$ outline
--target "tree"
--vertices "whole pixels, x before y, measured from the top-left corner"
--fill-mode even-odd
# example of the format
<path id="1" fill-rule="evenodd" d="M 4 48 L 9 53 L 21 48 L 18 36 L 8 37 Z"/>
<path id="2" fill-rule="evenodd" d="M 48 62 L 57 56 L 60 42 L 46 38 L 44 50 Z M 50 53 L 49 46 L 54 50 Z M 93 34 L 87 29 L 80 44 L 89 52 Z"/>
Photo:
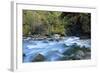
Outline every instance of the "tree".
<path id="1" fill-rule="evenodd" d="M 47 11 L 36 11 L 28 10 L 24 10 L 23 13 L 23 20 L 24 26 L 23 24 L 24 28 L 25 31 L 26 24 L 29 28 L 29 30 L 31 33 L 31 35 L 37 34 L 46 35 L 46 34 L 49 35 L 57 33 L 62 34 L 64 34 L 64 26 L 59 18 L 59 17 L 61 14 L 61 12 L 57 12 Z M 27 36 L 28 34 L 29 32 L 27 32 Z"/>
<path id="2" fill-rule="evenodd" d="M 63 12 L 61 15 L 62 21 L 63 19 L 63 23 L 65 26 L 65 31 L 66 29 L 65 33 L 70 36 L 85 36 L 90 37 L 91 35 L 90 36 L 91 30 L 91 22 L 90 24 L 91 20 L 91 14 L 89 13 L 73 13 L 69 12 L 67 13 L 68 12 Z"/>
<path id="3" fill-rule="evenodd" d="M 38 34 L 43 36 L 47 35 L 52 36 L 50 35 L 57 34 L 71 36 L 86 36 L 90 37 L 91 29 L 91 14 L 89 13 L 81 13 L 69 12 L 65 12 L 51 11 L 47 11 L 31 10 L 23 10 L 23 35 L 27 36 L 30 35 L 38 35 Z"/>

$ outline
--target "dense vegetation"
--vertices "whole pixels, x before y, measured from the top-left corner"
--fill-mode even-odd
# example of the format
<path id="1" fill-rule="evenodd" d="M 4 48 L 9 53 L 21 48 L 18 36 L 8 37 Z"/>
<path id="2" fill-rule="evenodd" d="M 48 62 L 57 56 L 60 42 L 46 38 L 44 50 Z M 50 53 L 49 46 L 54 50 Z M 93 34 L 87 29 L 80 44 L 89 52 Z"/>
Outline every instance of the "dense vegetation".
<path id="1" fill-rule="evenodd" d="M 58 34 L 62 36 L 85 36 L 90 38 L 91 28 L 91 14 L 89 13 L 77 13 L 71 12 L 73 13 L 69 12 L 62 12 L 46 11 L 39 11 L 27 10 L 23 10 L 23 36 L 31 36 L 38 35 L 45 36 L 49 36 L 49 37 L 54 34 Z"/>

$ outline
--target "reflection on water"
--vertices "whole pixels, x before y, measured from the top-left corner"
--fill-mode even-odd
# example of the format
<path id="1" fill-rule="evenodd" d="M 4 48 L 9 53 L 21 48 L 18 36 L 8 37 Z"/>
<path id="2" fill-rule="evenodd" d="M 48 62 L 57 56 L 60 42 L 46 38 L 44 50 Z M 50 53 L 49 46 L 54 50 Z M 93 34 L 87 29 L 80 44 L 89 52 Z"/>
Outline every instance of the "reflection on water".
<path id="1" fill-rule="evenodd" d="M 57 41 L 53 40 L 51 41 L 46 39 L 44 40 L 36 40 L 25 38 L 27 39 L 23 39 L 23 62 L 32 62 L 33 61 L 34 62 L 35 60 L 39 61 L 37 60 L 46 61 L 58 61 L 62 60 L 65 56 L 64 54 L 67 50 L 71 49 L 73 45 L 77 45 L 78 46 L 87 48 L 91 48 L 91 40 L 89 39 L 81 39 L 78 37 L 67 37 L 62 40 Z"/>

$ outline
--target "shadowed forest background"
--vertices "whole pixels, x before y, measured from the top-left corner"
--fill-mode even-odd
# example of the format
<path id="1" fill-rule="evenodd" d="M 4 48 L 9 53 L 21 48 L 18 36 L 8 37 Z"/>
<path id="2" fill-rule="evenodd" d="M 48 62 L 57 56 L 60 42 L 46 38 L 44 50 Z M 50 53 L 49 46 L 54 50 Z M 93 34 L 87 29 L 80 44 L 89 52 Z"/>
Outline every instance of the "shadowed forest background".
<path id="1" fill-rule="evenodd" d="M 62 36 L 80 36 L 78 37 L 84 36 L 88 38 L 90 38 L 91 28 L 91 14 L 89 13 L 82 13 L 66 12 L 62 12 L 46 11 L 39 11 L 27 10 L 23 10 L 23 36 L 29 36 L 36 35 L 47 36 L 49 37 L 54 34 L 58 34 Z"/>

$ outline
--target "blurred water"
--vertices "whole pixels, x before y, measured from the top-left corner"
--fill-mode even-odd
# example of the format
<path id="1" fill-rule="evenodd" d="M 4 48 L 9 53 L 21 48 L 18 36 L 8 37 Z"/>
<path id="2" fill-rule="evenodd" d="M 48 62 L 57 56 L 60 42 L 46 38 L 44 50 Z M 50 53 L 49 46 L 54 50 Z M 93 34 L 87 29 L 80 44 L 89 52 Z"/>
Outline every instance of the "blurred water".
<path id="1" fill-rule="evenodd" d="M 58 41 L 41 40 L 37 40 L 29 39 L 24 39 L 23 42 L 23 55 L 24 53 L 23 58 L 23 62 L 30 62 L 38 55 L 36 54 L 40 54 L 43 55 L 46 59 L 44 60 L 49 61 L 55 61 L 59 60 L 63 57 L 64 57 L 63 53 L 67 50 L 71 48 L 71 46 L 75 44 L 81 47 L 84 47 L 91 48 L 91 40 L 89 39 L 83 39 L 83 40 L 78 37 L 67 37 L 62 40 Z"/>

